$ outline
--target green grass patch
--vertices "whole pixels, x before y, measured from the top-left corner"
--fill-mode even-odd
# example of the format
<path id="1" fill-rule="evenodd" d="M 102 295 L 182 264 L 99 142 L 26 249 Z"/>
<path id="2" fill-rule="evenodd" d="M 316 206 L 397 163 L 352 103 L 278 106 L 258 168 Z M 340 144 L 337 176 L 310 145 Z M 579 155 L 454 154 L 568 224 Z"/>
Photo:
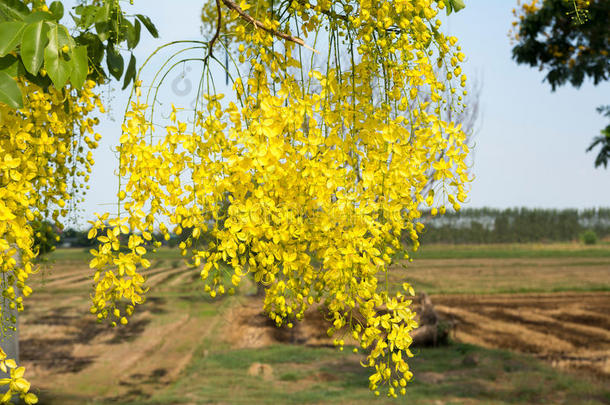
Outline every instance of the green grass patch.
<path id="1" fill-rule="evenodd" d="M 233 350 L 212 355 L 206 361 L 211 365 L 221 366 L 225 368 L 236 369 L 243 368 L 244 364 L 250 364 L 255 362 L 273 364 L 287 363 L 304 364 L 319 361 L 329 356 L 337 356 L 337 350 L 330 348 L 323 348 L 315 350 L 307 350 L 307 347 L 292 345 L 273 345 L 262 350 L 258 349 L 243 349 Z"/>
<path id="2" fill-rule="evenodd" d="M 551 243 L 549 244 L 466 244 L 460 245 L 438 244 L 423 244 L 417 252 L 411 252 L 410 255 L 415 259 L 456 259 L 469 258 L 473 259 L 480 258 L 569 258 L 610 258 L 610 243 L 601 243 L 597 245 L 585 245 L 573 243 Z M 43 257 L 44 260 L 52 263 L 58 261 L 89 261 L 91 256 L 88 248 L 59 248 Z M 178 248 L 161 247 L 155 252 L 150 252 L 148 256 L 151 261 L 162 261 L 169 262 L 171 267 L 176 267 L 184 265 L 184 258 Z"/>
<path id="3" fill-rule="evenodd" d="M 298 381 L 300 378 L 298 373 L 290 372 L 286 373 L 285 373 L 279 376 L 279 379 L 282 381 Z"/>
<path id="4" fill-rule="evenodd" d="M 467 245 L 429 244 L 431 245 L 422 244 L 418 251 L 410 254 L 413 259 L 463 259 L 468 258 L 472 259 L 481 258 L 610 258 L 610 246 L 606 244 L 602 244 L 594 246 L 588 245 L 551 243 L 553 244 L 479 244 Z"/>
<path id="5" fill-rule="evenodd" d="M 421 349 L 410 362 L 415 377 L 409 385 L 406 398 L 395 401 L 382 396 L 376 399 L 368 389 L 369 370 L 360 366 L 361 356 L 328 348 L 317 348 L 287 345 L 278 345 L 258 349 L 222 350 L 206 355 L 197 355 L 178 381 L 148 399 L 128 403 L 136 404 L 225 403 L 248 404 L 300 404 L 304 403 L 329 404 L 339 403 L 364 404 L 373 401 L 377 403 L 392 403 L 429 404 L 438 401 L 443 403 L 504 404 L 540 404 L 559 403 L 604 404 L 610 399 L 610 389 L 601 382 L 574 374 L 563 373 L 534 358 L 501 350 L 491 350 L 464 344 L 453 344 L 448 347 Z M 268 364 L 273 371 L 271 377 L 249 374 L 248 369 L 254 363 Z M 213 345 L 205 349 L 213 352 Z"/>
<path id="6" fill-rule="evenodd" d="M 89 252 L 90 248 L 60 248 L 48 254 L 41 257 L 40 260 L 44 263 L 49 264 L 53 264 L 57 262 L 88 262 L 92 257 L 91 253 Z"/>

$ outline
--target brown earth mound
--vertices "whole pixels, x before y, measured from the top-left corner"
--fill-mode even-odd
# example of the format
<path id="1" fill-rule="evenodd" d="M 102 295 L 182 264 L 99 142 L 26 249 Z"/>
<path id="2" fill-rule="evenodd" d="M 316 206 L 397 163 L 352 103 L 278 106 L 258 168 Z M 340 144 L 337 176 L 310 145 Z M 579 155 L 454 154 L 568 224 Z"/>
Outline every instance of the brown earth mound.
<path id="1" fill-rule="evenodd" d="M 329 338 L 326 331 L 329 326 L 319 306 L 312 307 L 305 313 L 305 322 L 296 322 L 293 328 L 277 328 L 272 320 L 260 310 L 262 305 L 260 297 L 251 297 L 244 299 L 243 304 L 232 307 L 226 314 L 225 339 L 236 348 L 252 348 L 263 347 L 278 343 L 287 343 L 302 344 L 312 346 L 324 346 L 333 345 L 333 339 Z"/>
<path id="2" fill-rule="evenodd" d="M 251 348 L 262 347 L 276 343 L 284 343 L 301 344 L 311 346 L 334 346 L 334 339 L 344 339 L 347 344 L 356 344 L 347 331 L 341 330 L 331 337 L 327 336 L 327 330 L 332 324 L 326 320 L 326 313 L 322 305 L 315 305 L 306 310 L 304 322 L 295 322 L 292 328 L 283 327 L 277 328 L 272 320 L 261 311 L 261 297 L 251 297 L 244 300 L 243 304 L 236 306 L 229 310 L 226 317 L 226 338 L 234 346 L 240 348 Z M 412 333 L 415 346 L 426 346 L 440 344 L 446 342 L 451 323 L 443 320 L 438 316 L 430 299 L 425 293 L 414 299 L 414 309 L 417 314 L 416 318 L 420 327 Z M 379 310 L 384 313 L 384 308 Z"/>

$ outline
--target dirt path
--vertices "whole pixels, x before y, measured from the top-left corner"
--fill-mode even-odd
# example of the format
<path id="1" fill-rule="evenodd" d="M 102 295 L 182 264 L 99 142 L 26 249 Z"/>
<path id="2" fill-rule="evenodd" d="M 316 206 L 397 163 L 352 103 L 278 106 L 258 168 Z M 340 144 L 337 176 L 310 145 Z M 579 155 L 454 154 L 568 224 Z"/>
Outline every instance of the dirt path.
<path id="1" fill-rule="evenodd" d="M 151 294 L 127 325 L 113 328 L 106 323 L 98 324 L 88 310 L 91 280 L 85 274 L 87 269 L 59 268 L 42 283 L 28 301 L 28 308 L 20 317 L 21 364 L 27 368 L 28 378 L 40 393 L 41 403 L 69 405 L 86 403 L 94 399 L 106 401 L 117 399 L 142 398 L 175 380 L 189 363 L 193 355 L 209 334 L 213 333 L 220 317 L 216 317 L 211 304 L 203 298 L 203 292 L 161 288 L 174 277 L 185 277 L 191 274 L 187 268 L 156 268 L 146 272 L 151 287 L 156 288 L 157 295 Z"/>

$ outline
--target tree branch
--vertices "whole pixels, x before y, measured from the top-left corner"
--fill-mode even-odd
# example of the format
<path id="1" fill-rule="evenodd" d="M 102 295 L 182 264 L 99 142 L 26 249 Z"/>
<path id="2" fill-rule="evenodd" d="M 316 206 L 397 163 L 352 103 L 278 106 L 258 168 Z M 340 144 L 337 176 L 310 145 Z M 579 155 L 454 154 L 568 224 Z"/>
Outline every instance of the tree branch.
<path id="1" fill-rule="evenodd" d="M 204 59 L 206 64 L 207 62 L 212 55 L 213 51 L 213 47 L 215 43 L 218 39 L 222 28 L 222 12 L 221 7 L 220 0 L 216 0 L 217 14 L 217 28 L 215 33 L 213 37 L 208 44 L 208 53 L 205 59 Z"/>
<path id="2" fill-rule="evenodd" d="M 222 0 L 223 3 L 229 8 L 237 12 L 240 17 L 244 20 L 252 24 L 256 27 L 261 29 L 271 34 L 287 41 L 295 43 L 304 47 L 314 52 L 320 53 L 307 45 L 301 38 L 295 37 L 268 27 L 263 23 L 257 20 L 251 16 L 245 13 L 236 3 L 231 0 Z"/>

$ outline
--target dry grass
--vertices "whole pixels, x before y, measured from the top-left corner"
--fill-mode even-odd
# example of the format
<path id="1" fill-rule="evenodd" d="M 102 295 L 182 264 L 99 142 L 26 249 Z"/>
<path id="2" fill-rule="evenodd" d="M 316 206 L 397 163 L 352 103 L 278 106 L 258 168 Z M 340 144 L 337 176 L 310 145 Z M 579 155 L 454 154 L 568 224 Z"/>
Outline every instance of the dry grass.
<path id="1" fill-rule="evenodd" d="M 391 281 L 395 283 L 410 282 L 416 290 L 435 294 L 476 293 L 546 292 L 569 291 L 610 291 L 610 258 L 524 258 L 504 259 L 482 258 L 480 259 L 419 259 L 412 262 L 403 262 L 391 268 Z"/>

